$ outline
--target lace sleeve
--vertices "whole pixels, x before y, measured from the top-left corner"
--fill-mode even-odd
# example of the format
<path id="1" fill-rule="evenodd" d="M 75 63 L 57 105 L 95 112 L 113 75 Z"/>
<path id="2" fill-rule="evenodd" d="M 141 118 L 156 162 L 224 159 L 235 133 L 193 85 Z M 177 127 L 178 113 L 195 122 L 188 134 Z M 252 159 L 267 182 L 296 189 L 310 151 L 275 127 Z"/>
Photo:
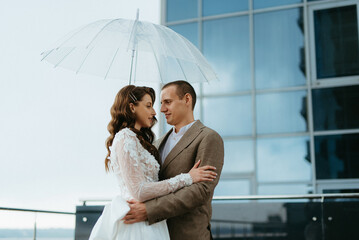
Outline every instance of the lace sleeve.
<path id="1" fill-rule="evenodd" d="M 135 135 L 130 129 L 123 129 L 124 133 L 120 136 L 116 142 L 114 142 L 117 162 L 120 171 L 116 174 L 120 174 L 126 186 L 134 198 L 141 202 L 161 196 L 166 195 L 179 189 L 192 184 L 192 177 L 188 174 L 181 174 L 167 180 L 156 182 L 149 182 L 147 179 L 143 168 L 141 167 L 144 163 L 139 160 L 145 156 L 141 155 L 142 146 Z"/>

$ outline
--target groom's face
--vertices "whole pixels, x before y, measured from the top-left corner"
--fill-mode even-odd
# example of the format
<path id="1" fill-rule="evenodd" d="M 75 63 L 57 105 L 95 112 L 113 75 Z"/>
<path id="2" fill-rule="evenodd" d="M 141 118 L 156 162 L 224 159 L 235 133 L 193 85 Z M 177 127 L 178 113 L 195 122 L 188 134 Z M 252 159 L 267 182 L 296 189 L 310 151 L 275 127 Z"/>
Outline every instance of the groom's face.
<path id="1" fill-rule="evenodd" d="M 164 113 L 168 124 L 172 125 L 176 125 L 180 123 L 185 118 L 187 109 L 186 105 L 186 101 L 184 99 L 180 99 L 176 91 L 176 86 L 171 86 L 164 88 L 161 92 L 161 112 Z"/>

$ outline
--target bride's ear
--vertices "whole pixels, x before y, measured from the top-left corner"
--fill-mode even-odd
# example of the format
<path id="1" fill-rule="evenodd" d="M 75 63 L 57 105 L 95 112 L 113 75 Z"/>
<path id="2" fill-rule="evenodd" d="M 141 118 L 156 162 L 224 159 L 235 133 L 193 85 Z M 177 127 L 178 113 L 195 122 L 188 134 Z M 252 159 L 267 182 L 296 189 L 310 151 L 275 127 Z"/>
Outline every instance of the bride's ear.
<path id="1" fill-rule="evenodd" d="M 134 113 L 135 113 L 135 107 L 133 103 L 130 103 L 130 106 L 129 104 L 131 112 Z"/>

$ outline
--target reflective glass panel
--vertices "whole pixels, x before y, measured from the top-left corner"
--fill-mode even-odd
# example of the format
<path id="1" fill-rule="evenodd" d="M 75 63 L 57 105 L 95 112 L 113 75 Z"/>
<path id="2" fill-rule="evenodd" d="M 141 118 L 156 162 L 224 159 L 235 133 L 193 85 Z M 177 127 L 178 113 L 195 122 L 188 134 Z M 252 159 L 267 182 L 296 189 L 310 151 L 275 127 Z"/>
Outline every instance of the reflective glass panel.
<path id="1" fill-rule="evenodd" d="M 221 82 L 210 82 L 210 84 L 203 84 L 204 88 L 204 93 L 225 93 L 243 90 L 247 90 L 251 88 L 250 70 L 249 35 L 249 23 L 248 16 L 242 16 L 215 20 L 203 21 L 203 53 L 217 74 Z"/>
<path id="2" fill-rule="evenodd" d="M 304 46 L 303 27 L 302 8 L 291 9 L 257 14 L 254 15 L 254 39 L 255 61 L 255 74 L 256 88 L 260 89 L 277 88 L 284 87 L 305 85 L 306 81 L 305 74 L 305 63 Z"/>
<path id="3" fill-rule="evenodd" d="M 359 191 L 359 189 L 358 188 L 354 188 L 352 189 L 323 189 L 323 191 L 321 192 L 326 193 L 358 193 Z M 354 187 L 358 187 L 359 186 L 358 184 Z"/>
<path id="4" fill-rule="evenodd" d="M 247 11 L 248 9 L 248 0 L 220 0 L 222 1 L 214 0 L 204 0 L 202 1 L 203 7 L 203 16 L 208 16 L 212 15 L 229 13 L 241 11 Z"/>
<path id="5" fill-rule="evenodd" d="M 358 30 L 357 7 L 356 5 L 347 6 L 314 11 L 315 46 L 317 77 L 318 79 L 344 76 L 357 75 L 359 74 L 359 47 Z"/>
<path id="6" fill-rule="evenodd" d="M 250 181 L 245 179 L 238 179 L 234 180 L 230 179 L 221 179 L 215 189 L 214 194 L 216 196 L 228 196 L 245 195 L 249 195 L 250 193 Z"/>
<path id="7" fill-rule="evenodd" d="M 297 3 L 301 3 L 303 1 L 301 0 L 253 0 L 253 8 L 256 9 L 263 8 L 274 7 L 284 5 L 288 5 Z"/>
<path id="8" fill-rule="evenodd" d="M 175 21 L 194 18 L 198 17 L 198 1 L 196 0 L 167 0 L 167 22 Z"/>
<path id="9" fill-rule="evenodd" d="M 180 34 L 186 38 L 190 41 L 197 47 L 199 47 L 198 38 L 198 23 L 196 22 L 197 23 L 193 23 L 174 25 L 168 27 Z"/>
<path id="10" fill-rule="evenodd" d="M 260 184 L 258 186 L 258 194 L 261 195 L 280 195 L 301 194 L 308 194 L 313 193 L 313 190 L 311 186 L 312 185 L 306 184 Z"/>
<path id="11" fill-rule="evenodd" d="M 325 130 L 333 130 L 342 129 L 359 128 L 359 86 L 350 86 L 346 87 L 328 88 L 320 89 L 316 89 L 312 90 L 313 108 L 313 112 L 314 128 L 316 131 Z"/>
<path id="12" fill-rule="evenodd" d="M 253 144 L 253 140 L 225 140 L 224 142 L 225 156 L 224 161 L 224 165 L 222 173 L 233 173 L 254 172 Z"/>
<path id="13" fill-rule="evenodd" d="M 252 135 L 252 117 L 251 96 L 236 96 L 232 97 L 227 97 L 205 98 L 203 100 L 204 115 L 203 118 L 205 125 L 217 131 L 220 135 L 224 136 L 247 135 Z"/>
<path id="14" fill-rule="evenodd" d="M 307 106 L 306 102 L 307 98 L 307 91 L 296 91 L 294 92 L 273 93 L 263 94 L 257 94 L 256 100 L 257 110 L 257 132 L 260 134 L 278 133 L 291 132 L 302 132 L 307 131 L 307 116 L 306 118 L 307 110 Z"/>
<path id="15" fill-rule="evenodd" d="M 311 166 L 309 148 L 309 137 L 289 137 L 287 138 L 258 139 L 257 146 L 257 176 L 259 182 L 274 182 L 297 181 L 310 181 L 312 176 L 311 171 Z"/>
<path id="16" fill-rule="evenodd" d="M 315 142 L 315 153 L 316 171 L 316 175 L 317 179 L 336 179 L 355 178 L 359 178 L 359 134 L 347 134 L 343 135 L 315 136 L 314 140 Z"/>

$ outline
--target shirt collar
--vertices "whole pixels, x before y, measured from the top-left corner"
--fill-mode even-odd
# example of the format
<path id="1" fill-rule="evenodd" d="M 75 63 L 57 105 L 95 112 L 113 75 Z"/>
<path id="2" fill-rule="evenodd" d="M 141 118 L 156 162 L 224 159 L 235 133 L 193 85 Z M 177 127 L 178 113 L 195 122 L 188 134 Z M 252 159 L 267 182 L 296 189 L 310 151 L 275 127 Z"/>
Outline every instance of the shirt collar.
<path id="1" fill-rule="evenodd" d="M 188 129 L 196 122 L 196 120 L 180 128 L 179 132 L 177 134 L 175 131 L 175 127 L 173 127 L 173 131 L 172 132 L 173 136 L 183 136 Z"/>

